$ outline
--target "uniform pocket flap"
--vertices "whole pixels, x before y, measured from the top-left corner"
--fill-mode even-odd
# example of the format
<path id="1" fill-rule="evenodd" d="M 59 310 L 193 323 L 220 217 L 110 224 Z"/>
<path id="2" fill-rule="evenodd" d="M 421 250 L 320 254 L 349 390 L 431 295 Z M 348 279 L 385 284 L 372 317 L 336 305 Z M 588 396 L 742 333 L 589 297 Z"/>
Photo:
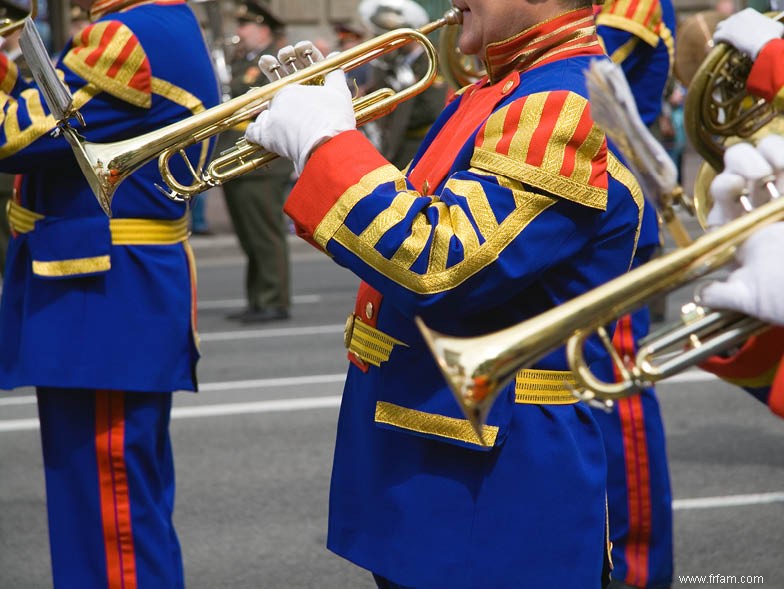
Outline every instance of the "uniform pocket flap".
<path id="1" fill-rule="evenodd" d="M 110 254 L 111 250 L 111 235 L 108 217 L 82 218 L 64 218 L 48 217 L 35 222 L 34 230 L 29 234 L 28 241 L 31 254 L 33 273 L 39 277 L 53 279 L 95 275 L 109 270 L 111 266 Z"/>

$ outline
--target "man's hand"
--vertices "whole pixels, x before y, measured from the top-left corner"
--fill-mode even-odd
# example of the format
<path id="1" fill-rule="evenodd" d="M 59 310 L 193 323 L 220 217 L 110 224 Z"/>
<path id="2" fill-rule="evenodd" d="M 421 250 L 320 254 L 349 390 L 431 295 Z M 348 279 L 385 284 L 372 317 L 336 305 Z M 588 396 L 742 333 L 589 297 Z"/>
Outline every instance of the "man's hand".
<path id="1" fill-rule="evenodd" d="M 262 112 L 255 121 L 248 126 L 245 133 L 246 139 L 293 161 L 297 176 L 301 173 L 310 154 L 320 144 L 342 132 L 355 129 L 356 123 L 351 94 L 343 70 L 335 70 L 327 75 L 323 86 L 293 84 L 284 88 L 273 97 L 268 109 Z M 324 58 L 310 42 L 303 42 L 294 47 L 289 46 L 281 49 L 276 60 L 270 56 L 264 56 L 259 65 L 267 77 L 273 81 L 294 71 L 310 65 L 310 60 L 319 61 Z"/>
<path id="2" fill-rule="evenodd" d="M 784 265 L 781 260 L 784 255 L 784 223 L 776 223 L 758 230 L 740 247 L 736 256 L 739 267 L 730 274 L 726 281 L 712 283 L 702 290 L 701 295 L 702 302 L 712 308 L 729 309 L 738 311 L 773 324 L 784 325 Z"/>
<path id="3" fill-rule="evenodd" d="M 724 158 L 725 168 L 723 172 L 715 177 L 710 186 L 710 193 L 713 199 L 713 206 L 708 216 L 708 226 L 714 229 L 738 217 L 746 210 L 765 204 L 772 197 L 766 183 L 772 179 L 780 192 L 784 189 L 784 137 L 777 135 L 768 135 L 759 142 L 756 148 L 747 143 L 741 143 L 730 146 L 725 152 Z"/>
<path id="4" fill-rule="evenodd" d="M 708 307 L 736 310 L 770 323 L 784 325 L 784 264 L 780 261 L 784 255 L 784 223 L 776 223 L 756 231 L 738 250 L 736 255 L 737 267 L 724 282 L 713 282 L 700 292 L 702 301 Z M 743 214 L 742 198 L 751 209 L 757 207 L 771 200 L 769 189 L 763 186 L 767 180 L 775 182 L 780 192 L 784 187 L 784 137 L 777 135 L 768 135 L 759 142 L 756 148 L 747 143 L 736 144 L 726 149 L 724 159 L 725 171 L 717 176 L 709 187 L 715 204 L 708 217 L 709 225 L 716 227 L 732 220 Z"/>
<path id="5" fill-rule="evenodd" d="M 770 41 L 777 38 L 781 38 L 784 33 L 784 24 L 776 21 L 751 8 L 747 8 L 718 23 L 713 39 L 715 43 L 722 42 L 730 44 L 738 50 L 755 59 L 763 47 Z"/>

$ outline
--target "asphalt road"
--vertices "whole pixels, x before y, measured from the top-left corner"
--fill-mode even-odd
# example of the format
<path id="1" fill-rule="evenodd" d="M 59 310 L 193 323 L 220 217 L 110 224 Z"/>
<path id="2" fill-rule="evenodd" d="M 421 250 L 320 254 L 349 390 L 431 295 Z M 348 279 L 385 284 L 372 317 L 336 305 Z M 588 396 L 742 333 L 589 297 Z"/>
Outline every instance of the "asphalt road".
<path id="1" fill-rule="evenodd" d="M 343 322 L 352 305 L 357 279 L 304 244 L 295 243 L 293 262 L 295 303 L 292 320 L 256 327 L 238 327 L 223 316 L 241 306 L 243 261 L 229 235 L 194 239 L 199 268 L 200 326 L 203 356 L 199 366 L 201 394 L 177 393 L 172 425 L 178 482 L 176 522 L 183 549 L 188 587 L 192 589 L 323 589 L 373 588 L 369 575 L 325 550 L 328 486 L 339 399 L 346 364 L 342 341 Z M 784 424 L 741 391 L 698 372 L 689 372 L 658 386 L 667 428 L 671 474 L 674 488 L 677 573 L 683 575 L 762 575 L 765 584 L 723 584 L 727 586 L 784 587 L 781 551 L 784 540 Z M 50 587 L 43 479 L 34 402 L 28 389 L 0 396 L 0 589 L 29 589 Z M 671 317 L 687 293 L 679 292 L 669 298 L 668 313 Z M 721 586 L 708 581 L 675 584 L 686 587 Z"/>

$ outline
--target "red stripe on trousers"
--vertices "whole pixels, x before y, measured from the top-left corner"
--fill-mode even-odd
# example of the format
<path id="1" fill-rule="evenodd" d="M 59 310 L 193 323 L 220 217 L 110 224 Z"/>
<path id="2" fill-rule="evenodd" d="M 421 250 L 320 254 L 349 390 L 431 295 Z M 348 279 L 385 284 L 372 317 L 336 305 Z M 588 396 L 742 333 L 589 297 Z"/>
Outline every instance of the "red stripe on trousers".
<path id="1" fill-rule="evenodd" d="M 635 395 L 617 402 L 622 434 L 627 484 L 628 522 L 629 533 L 626 544 L 627 577 L 623 580 L 629 584 L 642 587 L 647 586 L 650 539 L 652 525 L 649 460 L 645 433 L 644 414 L 641 396 Z M 635 348 L 630 316 L 626 315 L 619 320 L 613 342 L 622 358 L 634 356 Z"/>
<path id="2" fill-rule="evenodd" d="M 133 589 L 137 587 L 127 471 L 124 456 L 124 392 L 102 390 L 96 392 L 96 433 L 95 438 L 98 468 L 100 500 L 107 569 L 107 589 Z"/>

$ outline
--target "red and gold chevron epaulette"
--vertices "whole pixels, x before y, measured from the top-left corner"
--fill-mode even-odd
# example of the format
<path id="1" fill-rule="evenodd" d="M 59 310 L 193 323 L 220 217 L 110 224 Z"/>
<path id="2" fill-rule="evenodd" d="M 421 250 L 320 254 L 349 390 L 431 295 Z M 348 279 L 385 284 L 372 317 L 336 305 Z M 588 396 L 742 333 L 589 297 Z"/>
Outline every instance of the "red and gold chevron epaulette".
<path id="1" fill-rule="evenodd" d="M 120 21 L 109 20 L 100 22 L 87 27 L 73 40 L 73 46 L 64 59 L 64 64 L 80 76 L 110 94 L 135 106 L 146 108 L 151 107 L 152 85 L 152 75 L 149 60 L 139 41 L 132 31 Z"/>
<path id="2" fill-rule="evenodd" d="M 597 25 L 602 25 L 626 31 L 639 38 L 652 47 L 656 47 L 659 43 L 660 31 L 662 24 L 662 9 L 659 0 L 607 0 L 596 18 Z"/>

